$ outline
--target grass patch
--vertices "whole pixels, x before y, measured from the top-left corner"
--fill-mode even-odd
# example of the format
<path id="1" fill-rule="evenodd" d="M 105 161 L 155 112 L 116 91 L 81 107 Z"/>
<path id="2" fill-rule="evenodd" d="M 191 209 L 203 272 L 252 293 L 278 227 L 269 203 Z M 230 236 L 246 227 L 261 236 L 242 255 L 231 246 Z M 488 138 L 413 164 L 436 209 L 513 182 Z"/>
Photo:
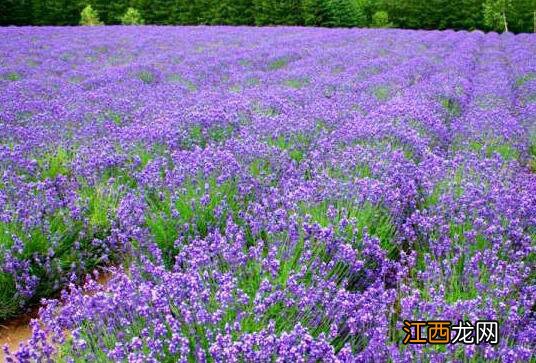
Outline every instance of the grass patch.
<path id="1" fill-rule="evenodd" d="M 43 63 L 41 61 L 32 59 L 28 59 L 26 63 L 27 63 L 28 66 L 34 68 L 39 66 Z"/>
<path id="2" fill-rule="evenodd" d="M 271 165 L 269 161 L 264 159 L 258 158 L 249 164 L 249 174 L 256 178 L 261 178 L 272 174 L 272 169 Z"/>
<path id="3" fill-rule="evenodd" d="M 143 83 L 148 84 L 152 84 L 156 82 L 156 80 L 155 76 L 152 72 L 147 70 L 142 70 L 144 71 L 139 71 L 136 75 L 138 79 L 140 79 Z"/>
<path id="4" fill-rule="evenodd" d="M 183 142 L 183 148 L 190 149 L 194 146 L 198 146 L 202 148 L 206 148 L 208 144 L 214 143 L 218 144 L 223 142 L 231 137 L 235 131 L 235 127 L 230 124 L 225 125 L 215 125 L 208 128 L 204 128 L 200 125 L 195 125 L 191 127 L 188 131 L 188 136 Z"/>
<path id="5" fill-rule="evenodd" d="M 240 59 L 239 61 L 239 65 L 246 68 L 250 68 L 253 64 L 254 63 L 250 60 L 246 59 Z"/>
<path id="6" fill-rule="evenodd" d="M 474 140 L 469 143 L 469 147 L 472 151 L 480 153 L 486 157 L 491 157 L 495 154 L 498 154 L 506 161 L 519 159 L 519 151 L 515 147 L 508 143 L 500 140 L 499 138 L 492 138 L 483 142 L 479 140 Z"/>
<path id="7" fill-rule="evenodd" d="M 167 77 L 168 82 L 173 83 L 177 83 L 182 85 L 186 87 L 188 91 L 192 92 L 197 91 L 198 87 L 191 81 L 185 78 L 178 74 L 172 74 Z"/>
<path id="8" fill-rule="evenodd" d="M 17 315 L 21 310 L 25 303 L 23 297 L 19 295 L 14 293 L 17 289 L 14 276 L 10 273 L 0 272 L 0 319 L 4 319 L 12 317 Z"/>
<path id="9" fill-rule="evenodd" d="M 247 79 L 246 79 L 245 83 L 247 87 L 252 87 L 260 85 L 260 79 L 255 77 L 251 77 Z"/>
<path id="10" fill-rule="evenodd" d="M 37 161 L 39 168 L 39 173 L 41 180 L 48 179 L 52 180 L 56 178 L 61 175 L 65 176 L 69 176 L 71 174 L 70 165 L 74 156 L 74 152 L 68 150 L 61 146 L 59 146 L 53 151 L 46 152 L 46 153 L 37 159 Z"/>
<path id="11" fill-rule="evenodd" d="M 440 97 L 440 102 L 442 106 L 447 112 L 450 117 L 458 117 L 461 115 L 462 111 L 460 103 L 456 100 L 452 98 L 446 97 Z"/>
<path id="12" fill-rule="evenodd" d="M 530 103 L 535 103 L 536 101 L 536 92 L 534 93 L 532 93 L 529 95 L 524 99 L 525 103 L 529 104 Z"/>
<path id="13" fill-rule="evenodd" d="M 242 205 L 239 197 L 237 180 L 229 180 L 219 183 L 214 176 L 205 177 L 201 176 L 186 181 L 180 191 L 173 194 L 168 191 L 162 194 L 156 191 L 147 191 L 146 200 L 150 210 L 146 215 L 145 222 L 158 247 L 162 250 L 166 267 L 171 268 L 174 262 L 174 256 L 180 251 L 180 247 L 175 244 L 180 235 L 187 239 L 196 236 L 206 237 L 209 232 L 216 230 L 224 231 L 229 213 L 236 217 L 241 209 Z M 222 203 L 228 206 L 220 211 L 216 209 L 222 206 Z M 185 229 L 186 224 L 191 227 Z"/>
<path id="14" fill-rule="evenodd" d="M 536 73 L 534 72 L 530 72 L 526 74 L 517 78 L 515 81 L 514 85 L 517 89 L 518 88 L 522 86 L 526 83 L 528 82 L 536 79 Z"/>
<path id="15" fill-rule="evenodd" d="M 10 81 L 18 81 L 22 79 L 22 77 L 19 73 L 12 71 L 13 72 L 8 72 L 2 75 L 2 79 Z"/>
<path id="16" fill-rule="evenodd" d="M 86 219 L 90 227 L 95 231 L 106 231 L 111 228 L 111 224 L 115 217 L 116 210 L 119 202 L 118 184 L 108 185 L 108 182 L 102 182 L 95 185 L 90 185 L 86 183 L 83 183 L 79 193 L 81 199 L 85 201 L 85 211 Z"/>
<path id="17" fill-rule="evenodd" d="M 275 71 L 286 67 L 289 63 L 290 59 L 287 57 L 282 57 L 268 63 L 268 70 L 273 71 Z"/>
<path id="18" fill-rule="evenodd" d="M 234 85 L 233 85 L 229 87 L 229 91 L 233 93 L 239 93 L 242 89 L 240 85 L 236 84 Z"/>
<path id="19" fill-rule="evenodd" d="M 280 135 L 277 137 L 272 137 L 268 138 L 267 142 L 270 146 L 279 148 L 278 149 L 287 151 L 290 158 L 299 164 L 303 160 L 310 145 L 312 140 L 310 135 L 303 133 L 295 133 L 297 134 L 284 135 Z"/>
<path id="20" fill-rule="evenodd" d="M 357 81 L 361 81 L 378 74 L 381 73 L 382 69 L 378 66 L 368 66 L 364 68 L 357 74 L 356 79 Z"/>
<path id="21" fill-rule="evenodd" d="M 101 113 L 97 118 L 98 122 L 112 121 L 115 125 L 120 126 L 123 124 L 123 120 L 121 114 L 118 113 L 112 110 L 106 110 Z"/>
<path id="22" fill-rule="evenodd" d="M 280 112 L 274 107 L 270 106 L 265 106 L 263 105 L 259 102 L 254 102 L 253 105 L 253 112 L 259 115 L 265 116 L 268 117 L 273 117 L 278 116 Z"/>
<path id="23" fill-rule="evenodd" d="M 417 165 L 420 161 L 420 157 L 418 154 L 418 150 L 415 150 L 413 146 L 410 143 L 400 139 L 399 137 L 393 135 L 390 135 L 379 138 L 369 139 L 356 139 L 349 143 L 349 144 L 353 146 L 357 145 L 361 145 L 365 147 L 369 147 L 376 148 L 380 151 L 388 151 L 399 150 L 403 153 L 405 158 L 412 161 Z M 340 144 L 343 149 L 346 145 L 344 144 Z"/>
<path id="24" fill-rule="evenodd" d="M 300 78 L 296 79 L 289 79 L 285 81 L 284 82 L 285 85 L 291 88 L 296 89 L 300 89 L 308 85 L 309 81 L 308 79 Z"/>
<path id="25" fill-rule="evenodd" d="M 351 170 L 343 170 L 341 167 L 331 166 L 327 169 L 329 177 L 335 179 L 349 182 L 356 178 L 373 178 L 374 176 L 373 172 L 369 165 L 365 164 L 359 164 L 354 166 Z"/>
<path id="26" fill-rule="evenodd" d="M 264 185 L 268 185 L 272 187 L 276 187 L 279 181 L 278 179 L 278 175 L 275 174 L 274 169 L 270 161 L 266 159 L 262 158 L 257 158 L 251 162 L 248 166 L 248 171 L 251 176 Z"/>
<path id="27" fill-rule="evenodd" d="M 380 85 L 373 88 L 373 94 L 378 101 L 384 101 L 388 100 L 391 96 L 391 91 L 389 86 L 385 85 Z"/>
<path id="28" fill-rule="evenodd" d="M 360 248 L 359 244 L 363 237 L 365 231 L 371 236 L 377 237 L 380 241 L 380 246 L 392 256 L 396 254 L 396 247 L 394 240 L 396 229 L 387 210 L 383 207 L 376 205 L 367 202 L 359 205 L 349 201 L 324 201 L 314 205 L 301 204 L 299 213 L 303 215 L 307 214 L 311 216 L 313 221 L 324 227 L 331 225 L 338 226 L 343 218 L 348 221 L 354 221 L 357 228 L 356 236 L 350 224 L 343 230 L 339 230 L 350 241 L 355 241 L 355 248 Z"/>
<path id="29" fill-rule="evenodd" d="M 534 172 L 536 172 L 536 132 L 534 132 L 530 135 L 529 142 L 529 146 L 528 150 L 529 156 L 529 165 L 530 169 Z"/>

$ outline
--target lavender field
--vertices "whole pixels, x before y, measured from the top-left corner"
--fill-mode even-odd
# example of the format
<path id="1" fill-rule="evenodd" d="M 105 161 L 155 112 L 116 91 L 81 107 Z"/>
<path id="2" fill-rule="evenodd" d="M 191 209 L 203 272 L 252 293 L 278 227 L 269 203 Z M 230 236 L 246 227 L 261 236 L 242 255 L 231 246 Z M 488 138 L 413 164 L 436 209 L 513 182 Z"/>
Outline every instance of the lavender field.
<path id="1" fill-rule="evenodd" d="M 6 352 L 7 361 L 118 362 L 523 362 L 536 361 L 536 36 L 474 32 L 352 29 L 202 27 L 138 27 L 0 28 L 0 320 L 7 321 L 41 304 L 39 319 L 32 322 L 33 337 L 16 352 Z M 499 344 L 404 345 L 403 321 L 499 321 Z M 107 284 L 96 283 L 99 274 L 112 272 Z"/>

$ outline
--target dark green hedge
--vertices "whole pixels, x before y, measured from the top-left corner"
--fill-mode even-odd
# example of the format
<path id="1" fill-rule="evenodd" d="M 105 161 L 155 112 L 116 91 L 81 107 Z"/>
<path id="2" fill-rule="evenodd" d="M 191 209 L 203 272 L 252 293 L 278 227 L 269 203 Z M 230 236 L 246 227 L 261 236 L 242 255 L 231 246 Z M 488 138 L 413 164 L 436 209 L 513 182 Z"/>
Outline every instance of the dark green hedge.
<path id="1" fill-rule="evenodd" d="M 129 6 L 140 10 L 146 24 L 190 24 L 265 25 L 306 25 L 340 27 L 355 26 L 371 26 L 373 14 L 378 11 L 387 11 L 390 23 L 395 27 L 421 29 L 488 29 L 484 23 L 482 7 L 485 0 L 0 0 L 0 25 L 75 25 L 79 23 L 81 9 L 89 4 L 98 11 L 101 20 L 108 24 L 119 24 L 121 16 Z M 536 11 L 536 0 L 505 0 L 510 3 L 506 12 L 510 32 L 532 32 L 534 28 L 534 11 Z"/>

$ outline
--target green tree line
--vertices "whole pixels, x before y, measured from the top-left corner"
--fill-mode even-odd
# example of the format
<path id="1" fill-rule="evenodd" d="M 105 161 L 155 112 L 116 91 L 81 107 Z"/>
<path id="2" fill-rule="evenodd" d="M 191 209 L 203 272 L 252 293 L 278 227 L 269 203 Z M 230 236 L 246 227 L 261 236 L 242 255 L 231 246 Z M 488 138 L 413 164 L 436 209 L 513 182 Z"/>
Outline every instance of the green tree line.
<path id="1" fill-rule="evenodd" d="M 418 29 L 476 29 L 519 32 L 533 32 L 536 25 L 536 0 L 0 0 L 0 25 L 75 25 L 80 23 L 82 10 L 88 5 L 97 13 L 100 22 L 107 24 L 119 24 L 132 17 L 132 10 L 126 15 L 129 8 L 135 10 L 135 16 L 139 16 L 145 24 L 172 24 L 195 25 L 199 24 L 246 25 L 299 25 L 337 27 L 394 27 Z"/>

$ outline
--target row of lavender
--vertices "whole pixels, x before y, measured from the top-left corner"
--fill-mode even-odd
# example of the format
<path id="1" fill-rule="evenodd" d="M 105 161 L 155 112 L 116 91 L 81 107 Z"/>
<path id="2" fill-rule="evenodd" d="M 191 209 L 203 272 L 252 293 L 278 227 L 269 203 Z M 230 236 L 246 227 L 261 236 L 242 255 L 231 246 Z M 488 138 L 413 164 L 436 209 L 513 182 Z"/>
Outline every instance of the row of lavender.
<path id="1" fill-rule="evenodd" d="M 0 132 L 2 273 L 0 277 L 0 315 L 5 318 L 69 285 L 60 300 L 48 300 L 30 343 L 13 356 L 15 360 L 116 361 L 343 361 L 482 360 L 527 361 L 534 353 L 535 320 L 534 241 L 536 234 L 536 179 L 532 171 L 536 149 L 536 38 L 530 35 L 372 30 L 115 27 L 94 29 L 4 29 L 0 46 L 1 86 Z M 499 320 L 501 331 L 500 345 L 403 346 L 402 320 Z M 84 288 L 76 287 L 87 272 L 109 265 L 123 265 L 105 288 L 90 280 Z"/>

